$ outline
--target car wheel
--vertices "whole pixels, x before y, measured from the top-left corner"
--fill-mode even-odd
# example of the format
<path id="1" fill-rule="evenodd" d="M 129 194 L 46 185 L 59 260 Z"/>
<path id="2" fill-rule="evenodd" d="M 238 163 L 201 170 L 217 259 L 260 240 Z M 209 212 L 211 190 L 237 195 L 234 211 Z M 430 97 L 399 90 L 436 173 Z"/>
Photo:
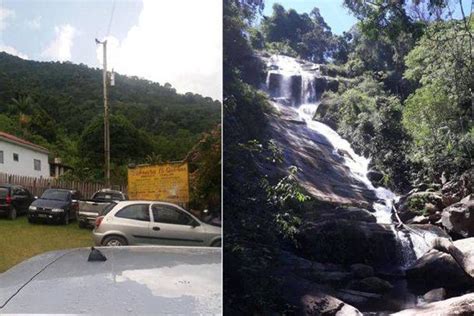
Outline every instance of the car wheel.
<path id="1" fill-rule="evenodd" d="M 8 215 L 8 217 L 10 220 L 15 220 L 17 217 L 17 212 L 15 208 L 13 206 Z"/>
<path id="2" fill-rule="evenodd" d="M 105 246 L 124 246 L 128 244 L 124 237 L 116 236 L 109 236 L 104 239 L 102 243 Z"/>
<path id="3" fill-rule="evenodd" d="M 69 224 L 69 214 L 70 213 L 66 212 L 63 218 L 62 223 L 62 224 L 67 225 Z"/>
<path id="4" fill-rule="evenodd" d="M 214 241 L 211 245 L 211 247 L 221 247 L 221 240 L 216 240 L 218 241 Z"/>

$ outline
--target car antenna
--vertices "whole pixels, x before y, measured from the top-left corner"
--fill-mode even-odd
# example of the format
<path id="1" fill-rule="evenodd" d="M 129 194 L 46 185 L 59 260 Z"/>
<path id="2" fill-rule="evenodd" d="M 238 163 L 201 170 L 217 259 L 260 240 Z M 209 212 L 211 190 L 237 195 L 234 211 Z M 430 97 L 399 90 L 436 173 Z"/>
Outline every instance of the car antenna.
<path id="1" fill-rule="evenodd" d="M 106 261 L 107 259 L 101 252 L 93 247 L 91 247 L 91 250 L 88 259 L 89 263 L 91 261 Z"/>

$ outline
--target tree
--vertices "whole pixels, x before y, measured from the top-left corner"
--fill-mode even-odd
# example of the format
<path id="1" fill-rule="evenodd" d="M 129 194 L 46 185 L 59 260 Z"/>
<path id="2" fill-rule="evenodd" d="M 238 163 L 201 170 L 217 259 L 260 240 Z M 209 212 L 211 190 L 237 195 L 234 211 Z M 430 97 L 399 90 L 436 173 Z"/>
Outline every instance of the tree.
<path id="1" fill-rule="evenodd" d="M 466 31 L 464 21 L 451 21 L 434 23 L 406 58 L 407 69 L 405 73 L 406 79 L 419 83 L 419 88 L 406 99 L 403 115 L 403 123 L 414 139 L 412 151 L 413 159 L 421 164 L 425 174 L 436 181 L 443 171 L 447 171 L 452 174 L 459 173 L 469 167 L 472 156 L 473 141 L 472 104 L 474 80 L 473 54 L 472 45 L 474 26 L 473 20 Z"/>

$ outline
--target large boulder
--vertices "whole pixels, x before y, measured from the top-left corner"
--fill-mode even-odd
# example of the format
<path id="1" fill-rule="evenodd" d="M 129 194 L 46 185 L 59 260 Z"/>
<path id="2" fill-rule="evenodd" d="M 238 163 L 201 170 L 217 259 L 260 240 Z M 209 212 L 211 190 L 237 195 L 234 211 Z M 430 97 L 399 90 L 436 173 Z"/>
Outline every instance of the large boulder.
<path id="1" fill-rule="evenodd" d="M 443 195 L 443 200 L 446 207 L 454 203 L 458 202 L 464 197 L 472 193 L 473 193 L 474 181 L 474 168 L 466 171 L 459 177 L 454 178 L 447 182 L 443 184 L 441 191 Z"/>
<path id="2" fill-rule="evenodd" d="M 440 287 L 451 288 L 460 288 L 473 285 L 473 279 L 463 269 L 450 254 L 433 249 L 425 254 L 415 262 L 407 269 L 406 273 L 408 280 L 413 288 L 424 289 L 431 289 Z M 462 253 L 465 267 L 468 271 L 474 271 L 474 238 L 469 238 L 456 241 L 452 244 Z"/>
<path id="3" fill-rule="evenodd" d="M 449 232 L 454 234 L 465 238 L 474 236 L 474 196 L 471 194 L 459 202 L 452 205 L 446 208 L 442 212 L 441 223 Z"/>
<path id="4" fill-rule="evenodd" d="M 440 301 L 446 298 L 446 290 L 443 288 L 438 288 L 429 291 L 423 295 L 423 299 L 427 302 L 431 302 Z"/>
<path id="5" fill-rule="evenodd" d="M 344 264 L 349 264 L 362 263 L 377 267 L 382 266 L 394 266 L 400 263 L 400 253 L 397 240 L 390 226 L 382 224 L 361 222 L 359 221 L 340 219 L 336 219 L 319 222 L 306 222 L 300 229 L 297 238 L 301 246 L 301 251 L 303 255 L 317 261 Z"/>
<path id="6" fill-rule="evenodd" d="M 353 290 L 356 290 L 365 292 L 381 294 L 391 290 L 393 287 L 389 282 L 374 276 L 368 277 L 361 280 L 355 280 L 350 283 L 348 287 Z"/>
<path id="7" fill-rule="evenodd" d="M 474 315 L 474 293 L 470 293 L 462 296 L 452 298 L 445 300 L 424 305 L 414 308 L 404 310 L 399 312 L 391 315 L 402 316 L 420 316 L 427 315 L 425 316 L 440 315 Z"/>

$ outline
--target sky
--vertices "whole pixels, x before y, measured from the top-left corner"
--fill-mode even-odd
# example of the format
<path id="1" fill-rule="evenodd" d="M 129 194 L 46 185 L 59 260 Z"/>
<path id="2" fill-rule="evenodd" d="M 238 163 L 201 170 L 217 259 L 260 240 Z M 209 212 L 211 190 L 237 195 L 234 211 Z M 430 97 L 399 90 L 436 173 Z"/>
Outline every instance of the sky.
<path id="1" fill-rule="evenodd" d="M 101 40 L 108 39 L 108 69 L 114 68 L 117 73 L 144 78 L 162 84 L 169 83 L 180 93 L 192 92 L 222 100 L 222 0 L 197 1 L 193 0 L 81 0 L 0 0 L 0 50 L 29 60 L 46 61 L 69 61 L 77 64 L 82 63 L 92 67 L 102 67 L 102 46 L 95 43 L 95 38 Z"/>

